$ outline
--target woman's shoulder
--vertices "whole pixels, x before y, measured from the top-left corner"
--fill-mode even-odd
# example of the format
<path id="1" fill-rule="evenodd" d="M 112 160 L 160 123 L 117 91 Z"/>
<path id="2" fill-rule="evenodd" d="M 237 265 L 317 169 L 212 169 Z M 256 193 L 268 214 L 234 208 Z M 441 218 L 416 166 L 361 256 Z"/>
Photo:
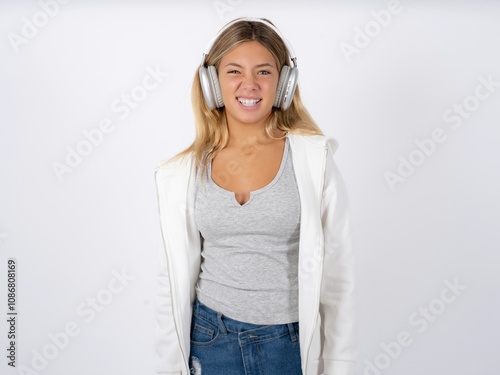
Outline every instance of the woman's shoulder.
<path id="1" fill-rule="evenodd" d="M 339 145 L 337 140 L 334 138 L 329 136 L 318 134 L 308 135 L 310 134 L 292 133 L 288 133 L 288 137 L 292 143 L 299 144 L 304 147 L 321 148 L 327 148 L 333 153 L 336 151 Z"/>
<path id="2" fill-rule="evenodd" d="M 178 154 L 173 157 L 163 161 L 155 168 L 155 173 L 160 174 L 169 174 L 175 171 L 185 170 L 186 169 L 191 169 L 194 157 L 193 151 L 188 153 Z"/>

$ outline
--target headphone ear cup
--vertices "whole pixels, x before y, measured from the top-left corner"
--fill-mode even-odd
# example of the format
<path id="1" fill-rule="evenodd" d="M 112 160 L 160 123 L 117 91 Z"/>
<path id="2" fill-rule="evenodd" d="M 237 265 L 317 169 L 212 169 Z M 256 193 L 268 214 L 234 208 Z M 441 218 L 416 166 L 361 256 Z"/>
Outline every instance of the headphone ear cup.
<path id="1" fill-rule="evenodd" d="M 293 97 L 298 81 L 298 69 L 295 67 L 291 68 L 290 66 L 284 65 L 281 70 L 280 76 L 277 89 L 275 102 L 273 107 L 280 108 L 285 111 L 290 107 Z"/>
<path id="2" fill-rule="evenodd" d="M 287 86 L 283 88 L 282 99 L 280 108 L 283 110 L 287 110 L 291 105 L 298 81 L 298 76 L 299 72 L 297 67 L 292 67 L 294 68 L 290 68 L 290 71 L 288 75 L 288 80 L 285 82 Z"/>
<path id="3" fill-rule="evenodd" d="M 224 105 L 221 92 L 220 85 L 218 79 L 218 75 L 216 69 L 214 65 L 210 65 L 209 67 L 208 65 L 208 71 L 210 78 L 211 86 L 213 90 L 215 101 L 216 107 L 219 108 L 223 107 Z"/>
<path id="4" fill-rule="evenodd" d="M 208 70 L 205 66 L 201 66 L 199 69 L 199 75 L 200 83 L 205 102 L 209 110 L 211 110 L 215 109 L 215 100 L 212 88 L 211 87 L 210 79 Z"/>
<path id="5" fill-rule="evenodd" d="M 218 80 L 217 73 L 215 66 L 201 66 L 199 69 L 199 77 L 203 95 L 207 106 L 209 110 L 210 110 L 224 106 L 222 99 L 220 87 Z"/>
<path id="6" fill-rule="evenodd" d="M 288 65 L 284 65 L 281 70 L 276 93 L 275 101 L 273 106 L 280 109 L 281 105 L 283 96 L 283 92 L 289 77 L 290 68 Z"/>

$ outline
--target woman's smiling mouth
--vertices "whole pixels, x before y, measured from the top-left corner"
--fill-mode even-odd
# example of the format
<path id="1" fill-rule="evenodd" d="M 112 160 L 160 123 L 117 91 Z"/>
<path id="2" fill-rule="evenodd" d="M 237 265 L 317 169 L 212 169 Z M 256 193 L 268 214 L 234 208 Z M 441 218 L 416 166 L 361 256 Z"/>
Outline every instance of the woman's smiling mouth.
<path id="1" fill-rule="evenodd" d="M 238 97 L 237 99 L 243 106 L 248 107 L 254 106 L 262 100 L 263 99 L 251 99 Z"/>

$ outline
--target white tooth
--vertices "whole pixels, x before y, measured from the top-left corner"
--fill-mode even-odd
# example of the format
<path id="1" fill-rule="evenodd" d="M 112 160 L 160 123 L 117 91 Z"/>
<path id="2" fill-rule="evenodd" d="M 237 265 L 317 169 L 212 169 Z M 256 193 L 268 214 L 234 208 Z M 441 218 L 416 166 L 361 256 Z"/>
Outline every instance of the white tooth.
<path id="1" fill-rule="evenodd" d="M 245 106 L 252 106 L 254 105 L 260 101 L 260 99 L 238 99 L 240 103 L 241 103 Z"/>

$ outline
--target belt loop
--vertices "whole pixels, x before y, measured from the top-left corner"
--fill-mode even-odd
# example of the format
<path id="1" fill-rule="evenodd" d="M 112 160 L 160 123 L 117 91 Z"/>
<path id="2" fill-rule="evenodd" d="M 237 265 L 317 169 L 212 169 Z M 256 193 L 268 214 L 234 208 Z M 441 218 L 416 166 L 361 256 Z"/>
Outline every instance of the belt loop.
<path id="1" fill-rule="evenodd" d="M 222 320 L 222 315 L 219 311 L 217 314 L 218 324 L 220 332 L 224 335 L 227 335 L 227 331 L 225 326 Z"/>
<path id="2" fill-rule="evenodd" d="M 289 323 L 287 324 L 290 336 L 292 342 L 296 342 L 297 340 L 297 335 L 295 330 L 294 327 L 293 323 Z"/>

